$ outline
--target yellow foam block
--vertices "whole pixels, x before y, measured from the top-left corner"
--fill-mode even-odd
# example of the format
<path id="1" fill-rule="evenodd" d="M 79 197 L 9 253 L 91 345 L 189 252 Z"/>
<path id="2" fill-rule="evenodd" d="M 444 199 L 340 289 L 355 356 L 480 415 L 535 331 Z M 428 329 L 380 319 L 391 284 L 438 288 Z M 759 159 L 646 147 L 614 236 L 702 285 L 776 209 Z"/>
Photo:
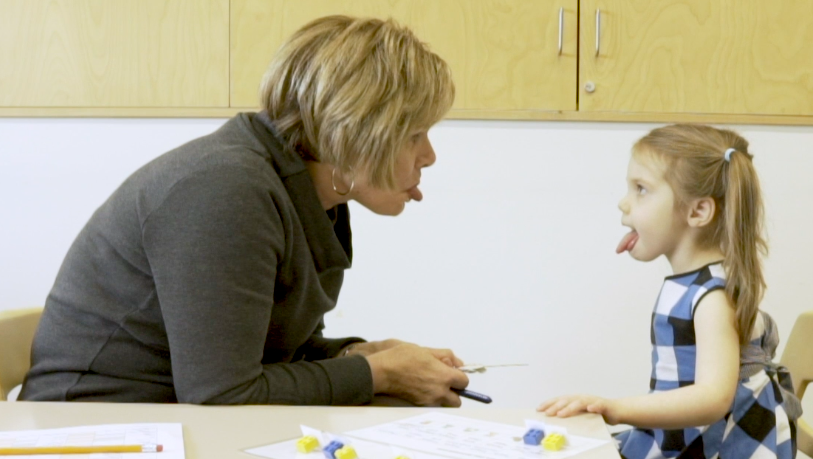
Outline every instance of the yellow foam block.
<path id="1" fill-rule="evenodd" d="M 552 451 L 559 451 L 564 447 L 566 442 L 565 438 L 562 434 L 556 433 L 551 433 L 545 437 L 542 443 L 545 450 Z"/>
<path id="2" fill-rule="evenodd" d="M 313 436 L 305 436 L 296 441 L 296 447 L 299 452 L 304 453 L 309 453 L 316 449 L 319 445 L 318 440 Z"/>
<path id="3" fill-rule="evenodd" d="M 355 449 L 349 446 L 344 446 L 336 451 L 335 454 L 336 459 L 355 459 L 358 457 Z"/>

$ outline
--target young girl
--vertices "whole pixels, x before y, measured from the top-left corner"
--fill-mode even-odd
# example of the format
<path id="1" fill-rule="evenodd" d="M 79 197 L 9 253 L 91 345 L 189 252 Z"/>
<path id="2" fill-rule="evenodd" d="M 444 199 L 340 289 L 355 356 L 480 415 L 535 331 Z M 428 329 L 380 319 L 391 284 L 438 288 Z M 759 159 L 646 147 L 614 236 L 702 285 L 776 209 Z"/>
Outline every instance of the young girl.
<path id="1" fill-rule="evenodd" d="M 693 125 L 672 125 L 653 130 L 635 144 L 627 172 L 628 192 L 619 204 L 623 225 L 632 229 L 618 245 L 618 254 L 627 250 L 634 259 L 648 262 L 664 254 L 675 274 L 666 278 L 652 314 L 651 333 L 653 348 L 650 394 L 612 400 L 589 395 L 562 396 L 542 403 L 537 410 L 552 416 L 566 417 L 582 412 L 600 413 L 609 424 L 628 424 L 635 427 L 618 435 L 620 454 L 627 459 L 668 457 L 707 458 L 795 457 L 795 421 L 802 412 L 786 370 L 772 363 L 778 340 L 775 323 L 758 306 L 765 288 L 760 257 L 767 249 L 761 232 L 763 212 L 760 188 L 747 141 L 732 131 Z"/>

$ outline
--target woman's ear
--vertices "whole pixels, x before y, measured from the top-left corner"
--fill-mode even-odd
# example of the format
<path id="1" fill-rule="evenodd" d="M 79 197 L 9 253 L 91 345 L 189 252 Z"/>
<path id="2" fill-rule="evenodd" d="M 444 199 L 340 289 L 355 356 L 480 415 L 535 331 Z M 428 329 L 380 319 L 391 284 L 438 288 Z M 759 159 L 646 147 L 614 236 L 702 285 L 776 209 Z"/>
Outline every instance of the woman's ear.
<path id="1" fill-rule="evenodd" d="M 710 196 L 693 200 L 688 207 L 688 215 L 687 221 L 690 227 L 701 228 L 711 223 L 714 218 L 716 210 L 716 202 Z"/>

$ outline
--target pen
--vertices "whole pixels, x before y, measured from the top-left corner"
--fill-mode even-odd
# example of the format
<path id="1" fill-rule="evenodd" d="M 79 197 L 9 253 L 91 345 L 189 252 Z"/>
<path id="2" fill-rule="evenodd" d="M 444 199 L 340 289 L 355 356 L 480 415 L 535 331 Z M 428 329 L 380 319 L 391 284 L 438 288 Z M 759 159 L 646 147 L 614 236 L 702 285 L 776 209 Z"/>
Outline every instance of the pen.
<path id="1" fill-rule="evenodd" d="M 10 447 L 0 448 L 0 456 L 7 455 L 29 455 L 52 454 L 82 454 L 105 453 L 120 453 L 133 452 L 137 453 L 146 452 L 163 452 L 163 445 L 145 444 L 143 445 L 110 445 L 88 446 L 57 446 L 35 447 Z"/>
<path id="2" fill-rule="evenodd" d="M 492 400 L 489 396 L 468 390 L 462 389 L 451 388 L 452 391 L 456 392 L 459 396 L 467 398 L 487 404 L 492 402 Z"/>

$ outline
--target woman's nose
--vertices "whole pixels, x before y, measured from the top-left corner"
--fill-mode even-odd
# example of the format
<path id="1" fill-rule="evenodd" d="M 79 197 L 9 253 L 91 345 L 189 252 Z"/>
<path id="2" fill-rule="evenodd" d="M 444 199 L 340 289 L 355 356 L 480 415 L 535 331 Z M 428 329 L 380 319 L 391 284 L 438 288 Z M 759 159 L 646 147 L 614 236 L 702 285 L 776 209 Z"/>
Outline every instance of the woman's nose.
<path id="1" fill-rule="evenodd" d="M 421 158 L 419 166 L 421 167 L 428 167 L 432 165 L 436 162 L 436 155 L 431 142 L 427 141 L 426 146 L 421 153 Z"/>

